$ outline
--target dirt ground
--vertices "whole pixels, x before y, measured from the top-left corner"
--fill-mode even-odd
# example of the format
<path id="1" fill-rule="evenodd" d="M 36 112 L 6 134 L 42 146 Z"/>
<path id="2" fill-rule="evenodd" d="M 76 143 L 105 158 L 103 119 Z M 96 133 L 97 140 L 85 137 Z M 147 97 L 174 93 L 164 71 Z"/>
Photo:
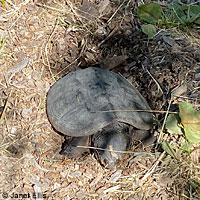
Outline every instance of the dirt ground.
<path id="1" fill-rule="evenodd" d="M 199 107 L 200 97 L 200 44 L 199 29 L 193 32 L 186 33 L 175 28 L 161 29 L 154 39 L 150 40 L 141 32 L 141 22 L 137 17 L 135 8 L 144 1 L 124 0 L 125 1 L 94 0 L 88 1 L 70 0 L 40 0 L 36 1 L 30 0 L 7 0 L 4 7 L 3 0 L 0 7 L 0 111 L 1 115 L 0 124 L 0 197 L 4 199 L 9 199 L 13 196 L 17 199 L 95 199 L 109 200 L 122 199 L 159 199 L 163 200 L 188 199 L 200 199 L 200 191 L 191 186 L 190 181 L 194 179 L 200 184 L 200 150 L 196 150 L 189 156 L 185 156 L 181 163 L 168 155 L 159 148 L 146 148 L 138 147 L 133 151 L 148 152 L 137 157 L 127 153 L 116 170 L 112 171 L 101 166 L 92 153 L 78 159 L 70 160 L 59 154 L 63 138 L 54 131 L 47 118 L 46 111 L 46 96 L 50 87 L 58 79 L 71 71 L 92 66 L 96 66 L 120 73 L 132 83 L 143 94 L 153 111 L 167 111 L 171 100 L 170 111 L 176 111 L 178 101 L 189 101 Z M 171 137 L 166 131 L 161 131 L 165 113 L 154 112 L 155 122 L 152 132 L 155 136 L 160 136 L 160 143 L 165 139 L 174 142 L 182 139 L 176 136 Z M 165 4 L 167 0 L 159 3 Z"/>

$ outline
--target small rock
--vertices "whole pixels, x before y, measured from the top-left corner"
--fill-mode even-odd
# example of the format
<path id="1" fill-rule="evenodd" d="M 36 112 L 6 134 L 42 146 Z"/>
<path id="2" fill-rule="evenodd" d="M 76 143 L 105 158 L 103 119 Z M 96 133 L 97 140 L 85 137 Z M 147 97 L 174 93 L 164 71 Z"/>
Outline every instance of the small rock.
<path id="1" fill-rule="evenodd" d="M 76 197 L 79 199 L 82 199 L 86 197 L 86 195 L 81 191 L 80 191 L 76 193 Z"/>
<path id="2" fill-rule="evenodd" d="M 79 165 L 76 164 L 74 169 L 77 170 L 79 170 Z"/>
<path id="3" fill-rule="evenodd" d="M 195 74 L 195 80 L 200 80 L 200 73 L 196 73 L 198 74 Z"/>
<path id="4" fill-rule="evenodd" d="M 24 108 L 22 111 L 22 117 L 24 118 L 28 118 L 32 113 L 32 109 L 28 108 Z"/>
<path id="5" fill-rule="evenodd" d="M 199 65 L 195 65 L 197 66 L 193 66 L 195 67 L 193 68 L 196 73 L 200 73 L 200 66 Z"/>
<path id="6" fill-rule="evenodd" d="M 12 127 L 11 130 L 11 134 L 12 134 L 16 133 L 17 129 L 16 127 Z"/>

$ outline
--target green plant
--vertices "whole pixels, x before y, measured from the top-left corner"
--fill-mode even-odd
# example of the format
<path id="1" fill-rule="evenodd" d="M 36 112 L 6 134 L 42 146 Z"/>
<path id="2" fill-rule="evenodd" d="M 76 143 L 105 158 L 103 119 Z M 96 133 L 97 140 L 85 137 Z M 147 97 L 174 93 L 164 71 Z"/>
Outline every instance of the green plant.
<path id="1" fill-rule="evenodd" d="M 192 145 L 195 144 L 199 144 L 200 142 L 200 111 L 195 110 L 192 105 L 192 104 L 184 102 L 180 102 L 179 105 L 179 113 L 177 114 L 170 114 L 167 119 L 165 127 L 170 134 L 173 134 L 184 135 L 185 139 L 185 142 L 181 144 L 181 148 L 180 149 L 188 153 L 192 151 Z M 163 149 L 169 154 L 173 157 L 175 157 L 173 153 L 173 147 L 166 141 L 165 140 L 162 144 Z"/>
<path id="2" fill-rule="evenodd" d="M 0 52 L 2 50 L 5 44 L 7 37 L 8 36 L 4 36 L 1 40 L 0 38 Z"/>
<path id="3" fill-rule="evenodd" d="M 179 105 L 179 114 L 170 114 L 167 119 L 166 124 L 166 128 L 169 133 L 174 134 L 184 134 L 187 141 L 193 144 L 200 143 L 200 111 L 195 110 L 192 105 L 192 104 L 184 102 L 180 102 Z"/>
<path id="4" fill-rule="evenodd" d="M 181 28 L 187 27 L 191 25 L 200 25 L 200 6 L 190 5 L 180 4 L 176 2 L 176 3 L 172 4 L 168 7 L 164 9 L 158 4 L 154 3 L 143 4 L 137 8 L 137 13 L 139 18 L 144 21 L 148 23 L 149 24 L 143 24 L 142 27 L 142 31 L 146 34 L 147 34 L 149 39 L 153 38 L 156 33 L 157 28 L 165 26 L 171 26 Z"/>
<path id="5" fill-rule="evenodd" d="M 6 0 L 1 0 L 2 7 L 4 8 L 5 6 Z"/>

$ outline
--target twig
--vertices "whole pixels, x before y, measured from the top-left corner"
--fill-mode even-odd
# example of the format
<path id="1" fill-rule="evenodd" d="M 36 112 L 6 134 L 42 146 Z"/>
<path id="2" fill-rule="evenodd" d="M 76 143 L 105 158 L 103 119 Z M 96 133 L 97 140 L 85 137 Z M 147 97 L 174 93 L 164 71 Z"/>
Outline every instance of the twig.
<path id="1" fill-rule="evenodd" d="M 62 13 L 65 13 L 66 11 L 67 10 L 62 10 L 49 6 L 44 4 L 36 3 L 37 6 L 49 9 L 55 11 Z"/>
<path id="2" fill-rule="evenodd" d="M 82 49 L 81 50 L 80 55 L 72 62 L 68 65 L 55 75 L 56 76 L 63 72 L 63 71 L 69 67 L 81 58 L 82 55 L 84 50 L 87 43 L 86 41 Z"/>
<path id="3" fill-rule="evenodd" d="M 52 149 L 50 149 L 40 155 L 38 159 L 38 163 L 39 165 L 43 157 L 47 156 L 49 153 L 50 151 L 51 153 Z"/>
<path id="4" fill-rule="evenodd" d="M 10 92 L 7 98 L 6 102 L 4 106 L 3 111 L 0 118 L 0 125 L 1 125 L 5 116 L 6 109 L 7 111 L 9 97 L 11 96 L 12 92 L 11 90 L 11 94 Z"/>
<path id="5" fill-rule="evenodd" d="M 79 148 L 91 149 L 100 150 L 112 152 L 120 153 L 127 154 L 125 153 L 130 154 L 134 154 L 134 156 L 138 156 L 146 154 L 145 155 L 147 154 L 152 155 L 152 153 L 146 152 L 139 152 L 129 151 L 125 151 L 113 150 L 101 148 L 88 146 L 83 146 L 79 145 L 81 146 L 77 145 L 79 146 L 75 146 Z"/>
<path id="6" fill-rule="evenodd" d="M 79 57 L 75 59 L 75 60 L 65 67 L 54 76 L 56 76 L 63 72 L 63 71 L 69 67 L 73 64 L 80 59 L 81 55 L 79 55 Z"/>
<path id="7" fill-rule="evenodd" d="M 113 18 L 119 10 L 123 5 L 124 4 L 126 0 L 124 0 L 121 5 L 117 8 L 113 15 L 111 16 L 107 22 L 109 24 Z"/>
<path id="8" fill-rule="evenodd" d="M 162 90 L 162 89 L 159 84 L 151 74 L 148 70 L 149 69 L 145 69 L 150 76 L 156 84 L 158 88 L 158 92 L 160 90 L 162 94 L 164 94 Z M 143 66 L 143 68 L 144 68 L 144 67 Z"/>
<path id="9" fill-rule="evenodd" d="M 104 112 L 102 113 L 107 112 L 142 112 L 157 113 L 166 113 L 169 114 L 167 113 L 172 114 L 178 114 L 178 112 L 172 112 L 168 110 L 166 111 L 152 110 L 106 110 L 108 111 L 104 110 L 106 111 L 96 111 L 99 112 Z"/>
<path id="10" fill-rule="evenodd" d="M 165 116 L 162 126 L 161 131 L 159 135 L 158 141 L 157 144 L 159 144 L 163 137 L 163 132 L 167 118 L 168 114 L 172 112 L 169 112 L 170 107 L 172 102 L 172 99 L 170 99 L 169 103 Z"/>
<path id="11" fill-rule="evenodd" d="M 143 177 L 141 180 L 142 181 L 143 181 L 149 177 L 155 170 L 158 165 L 163 158 L 165 154 L 165 152 L 163 152 L 155 163 L 147 172 Z"/>
<path id="12" fill-rule="evenodd" d="M 180 95 L 174 95 L 174 97 L 183 98 L 185 99 L 196 100 L 200 101 L 200 98 L 192 97 L 188 97 Z"/>
<path id="13" fill-rule="evenodd" d="M 48 57 L 48 46 L 56 30 L 57 26 L 59 22 L 58 18 L 57 17 L 55 25 L 52 31 L 52 33 L 51 33 L 45 46 L 45 54 L 48 67 L 51 75 L 54 81 L 55 81 L 55 78 L 51 70 L 50 63 Z"/>
<path id="14" fill-rule="evenodd" d="M 110 38 L 111 38 L 118 29 L 118 26 L 116 26 L 104 40 L 98 44 L 98 48 L 99 47 L 104 43 Z"/>

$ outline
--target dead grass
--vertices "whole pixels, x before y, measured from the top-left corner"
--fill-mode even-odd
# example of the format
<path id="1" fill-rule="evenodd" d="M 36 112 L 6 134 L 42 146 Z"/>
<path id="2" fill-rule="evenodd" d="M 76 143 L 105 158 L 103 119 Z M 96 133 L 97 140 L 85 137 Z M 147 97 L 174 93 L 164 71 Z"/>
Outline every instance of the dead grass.
<path id="1" fill-rule="evenodd" d="M 48 199 L 163 199 L 199 199 L 200 188 L 199 149 L 195 150 L 189 155 L 177 150 L 178 160 L 174 159 L 168 155 L 157 150 L 147 156 L 134 157 L 127 155 L 117 171 L 112 171 L 102 168 L 92 155 L 75 160 L 67 160 L 63 163 L 64 157 L 58 154 L 63 139 L 54 132 L 46 116 L 46 95 L 51 85 L 59 78 L 70 71 L 96 64 L 104 68 L 108 68 L 121 73 L 138 88 L 148 101 L 153 110 L 167 111 L 169 100 L 167 96 L 173 87 L 188 83 L 188 89 L 182 96 L 172 100 L 172 108 L 178 100 L 192 99 L 193 103 L 199 104 L 199 81 L 194 78 L 200 68 L 200 56 L 198 43 L 199 39 L 194 34 L 184 35 L 177 30 L 164 30 L 152 41 L 148 41 L 143 34 L 139 31 L 140 23 L 134 13 L 134 8 L 138 4 L 134 1 L 93 1 L 88 2 L 62 0 L 58 1 L 49 0 L 39 1 L 28 0 L 22 1 L 16 0 L 12 1 L 7 0 L 5 6 L 0 8 L 0 95 L 1 116 L 0 123 L 0 158 L 0 193 L 5 192 L 9 195 L 16 194 L 42 194 Z M 163 134 L 159 141 L 166 140 L 175 144 L 181 144 L 181 138 L 169 136 L 163 129 Z M 159 125 L 155 125 L 154 132 L 158 135 L 163 124 L 164 114 L 158 112 L 155 116 Z"/>

